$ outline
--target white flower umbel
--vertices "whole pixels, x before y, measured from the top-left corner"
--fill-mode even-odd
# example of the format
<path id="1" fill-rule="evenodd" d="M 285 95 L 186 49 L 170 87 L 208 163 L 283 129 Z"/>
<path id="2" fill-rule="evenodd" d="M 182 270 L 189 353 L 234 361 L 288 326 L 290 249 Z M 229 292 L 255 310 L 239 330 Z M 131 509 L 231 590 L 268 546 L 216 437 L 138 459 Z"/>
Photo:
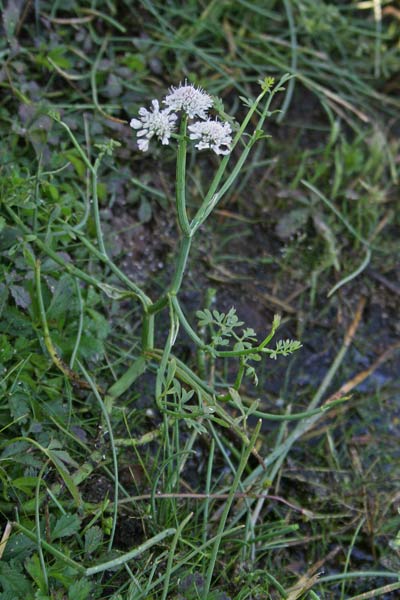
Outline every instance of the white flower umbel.
<path id="1" fill-rule="evenodd" d="M 232 129 L 228 123 L 222 123 L 216 120 L 207 119 L 206 121 L 194 123 L 188 127 L 191 140 L 199 140 L 199 142 L 194 146 L 200 150 L 210 148 L 217 154 L 222 155 L 229 154 L 232 140 Z"/>
<path id="2" fill-rule="evenodd" d="M 202 119 L 207 119 L 207 112 L 213 105 L 213 101 L 210 95 L 204 92 L 201 88 L 197 88 L 192 85 L 187 85 L 186 82 L 184 86 L 180 84 L 178 88 L 172 87 L 169 93 L 162 102 L 166 105 L 168 111 L 178 111 L 183 110 L 191 118 L 198 117 Z"/>
<path id="3" fill-rule="evenodd" d="M 168 145 L 170 137 L 175 125 L 177 119 L 177 115 L 172 113 L 166 109 L 160 111 L 159 102 L 156 100 L 152 100 L 152 109 L 148 110 L 143 107 L 139 109 L 139 119 L 133 118 L 130 122 L 130 126 L 137 130 L 138 146 L 141 151 L 147 151 L 149 147 L 149 142 L 154 135 L 160 140 L 163 145 Z"/>

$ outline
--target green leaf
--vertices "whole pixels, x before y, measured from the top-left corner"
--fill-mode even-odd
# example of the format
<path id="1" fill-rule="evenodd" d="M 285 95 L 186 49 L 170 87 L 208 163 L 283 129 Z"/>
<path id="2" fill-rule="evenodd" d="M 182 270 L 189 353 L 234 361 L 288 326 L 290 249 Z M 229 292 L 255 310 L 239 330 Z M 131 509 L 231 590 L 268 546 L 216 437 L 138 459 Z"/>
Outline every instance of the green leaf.
<path id="1" fill-rule="evenodd" d="M 48 182 L 45 182 L 43 188 L 44 186 L 44 191 L 49 198 L 55 202 L 59 200 L 59 192 L 57 186 Z"/>
<path id="2" fill-rule="evenodd" d="M 257 386 L 258 384 L 258 377 L 254 368 L 255 367 L 249 366 L 246 370 L 246 376 L 251 377 L 253 380 L 254 385 Z"/>
<path id="3" fill-rule="evenodd" d="M 199 321 L 199 327 L 203 327 L 208 325 L 212 323 L 213 322 L 213 318 L 211 313 L 209 309 L 205 309 L 203 310 L 199 310 L 195 313 Z"/>
<path id="4" fill-rule="evenodd" d="M 77 506 L 79 506 L 82 504 L 82 500 L 80 496 L 79 491 L 72 478 L 68 471 L 61 466 L 59 459 L 55 456 L 53 451 L 47 449 L 47 456 L 51 459 L 57 470 L 60 476 L 63 480 L 66 486 L 74 500 Z"/>
<path id="5" fill-rule="evenodd" d="M 146 63 L 142 54 L 137 54 L 125 53 L 125 54 L 121 61 L 124 64 L 130 69 L 136 72 L 144 72 Z"/>
<path id="6" fill-rule="evenodd" d="M 7 2 L 9 3 L 4 3 L 2 13 L 3 23 L 6 36 L 9 40 L 13 37 L 16 28 L 20 18 L 21 5 L 16 2 Z"/>
<path id="7" fill-rule="evenodd" d="M 37 549 L 36 542 L 32 541 L 28 537 L 21 533 L 14 533 L 8 540 L 5 547 L 3 556 L 0 562 L 0 573 L 2 572 L 1 565 L 4 565 L 6 560 L 11 565 L 14 560 L 18 564 L 27 558 Z"/>
<path id="8" fill-rule="evenodd" d="M 61 466 L 66 465 L 70 465 L 74 467 L 74 468 L 78 468 L 79 466 L 77 462 L 69 455 L 69 453 L 63 450 L 52 450 L 52 454 L 53 460 L 54 460 L 60 464 Z"/>
<path id="9" fill-rule="evenodd" d="M 173 357 L 169 362 L 166 376 L 165 377 L 165 389 L 169 389 L 170 388 L 175 376 L 177 365 L 176 366 L 176 361 Z"/>
<path id="10" fill-rule="evenodd" d="M 59 68 L 68 70 L 72 68 L 72 64 L 70 60 L 64 56 L 67 50 L 65 46 L 60 45 L 50 50 L 49 56 L 52 60 Z"/>
<path id="11" fill-rule="evenodd" d="M 5 284 L 1 283 L 0 284 L 0 316 L 2 315 L 4 308 L 5 308 L 9 293 L 8 288 Z"/>
<path id="12" fill-rule="evenodd" d="M 86 170 L 86 166 L 84 162 L 80 159 L 74 151 L 70 151 L 65 154 L 66 158 L 71 162 L 79 176 L 82 177 L 85 175 Z"/>
<path id="13" fill-rule="evenodd" d="M 0 338 L 0 363 L 4 363 L 11 359 L 13 356 L 13 348 L 6 335 L 1 333 Z"/>
<path id="14" fill-rule="evenodd" d="M 14 593 L 13 599 L 25 598 L 32 598 L 32 587 L 30 583 L 23 573 L 22 571 L 22 567 L 19 562 L 15 560 L 12 560 L 8 562 L 0 561 L 0 583 L 4 592 Z"/>
<path id="15" fill-rule="evenodd" d="M 99 339 L 104 339 L 108 336 L 110 329 L 110 324 L 108 320 L 101 314 L 95 310 L 87 308 L 87 312 L 90 317 L 89 327 L 92 331 L 96 333 L 96 337 Z"/>
<path id="16" fill-rule="evenodd" d="M 35 267 L 35 256 L 27 243 L 25 243 L 23 247 L 23 254 L 28 266 L 32 269 L 36 268 Z M 24 239 L 25 242 L 33 241 L 35 240 L 29 240 L 28 237 L 30 236 L 26 236 Z M 35 238 L 36 240 L 36 236 L 32 236 Z"/>
<path id="17" fill-rule="evenodd" d="M 98 182 L 97 185 L 97 194 L 99 201 L 103 202 L 104 201 L 106 200 L 107 196 L 107 185 L 102 182 Z"/>
<path id="18" fill-rule="evenodd" d="M 46 581 L 43 573 L 38 554 L 34 553 L 25 563 L 25 567 L 27 571 L 34 581 L 39 590 L 44 593 L 46 592 Z"/>
<path id="19" fill-rule="evenodd" d="M 17 285 L 11 285 L 10 288 L 11 295 L 12 295 L 17 306 L 19 306 L 25 309 L 29 307 L 31 303 L 31 299 L 29 294 L 24 287 Z"/>
<path id="20" fill-rule="evenodd" d="M 101 528 L 97 526 L 92 526 L 86 531 L 85 536 L 85 543 L 84 547 L 86 555 L 90 555 L 94 553 L 99 547 L 103 541 L 103 532 Z"/>
<path id="21" fill-rule="evenodd" d="M 148 200 L 143 197 L 138 211 L 138 216 L 141 223 L 146 223 L 150 221 L 152 217 L 152 209 L 151 205 L 148 201 Z"/>
<path id="22" fill-rule="evenodd" d="M 100 340 L 96 338 L 91 335 L 86 334 L 82 336 L 81 342 L 79 348 L 79 356 L 86 360 L 91 360 L 95 362 L 102 356 L 104 352 L 104 348 L 103 344 Z M 53 341 L 57 340 L 54 336 Z"/>
<path id="23" fill-rule="evenodd" d="M 80 528 L 81 523 L 79 517 L 75 514 L 65 514 L 60 517 L 56 522 L 51 532 L 51 540 L 54 541 L 58 539 L 70 536 L 78 532 Z"/>
<path id="24" fill-rule="evenodd" d="M 271 89 L 274 85 L 275 81 L 275 78 L 270 76 L 268 76 L 263 79 L 265 80 L 259 80 L 259 82 L 261 86 L 263 91 L 267 91 Z"/>
<path id="25" fill-rule="evenodd" d="M 20 234 L 19 230 L 17 228 L 6 226 L 0 231 L 0 251 L 4 251 L 10 249 L 17 241 Z"/>
<path id="26" fill-rule="evenodd" d="M 275 360 L 279 354 L 280 355 L 287 356 L 291 354 L 302 347 L 301 341 L 287 339 L 285 340 L 279 340 L 276 344 L 276 348 L 269 351 L 270 357 Z"/>
<path id="27" fill-rule="evenodd" d="M 37 478 L 35 477 L 29 476 L 25 476 L 23 477 L 19 477 L 13 480 L 12 485 L 13 483 L 13 487 L 22 491 L 27 494 L 31 494 L 33 489 L 34 490 L 37 484 Z"/>
<path id="28" fill-rule="evenodd" d="M 85 600 L 87 599 L 92 588 L 91 582 L 85 578 L 81 578 L 70 586 L 68 593 L 68 600 Z"/>
<path id="29" fill-rule="evenodd" d="M 47 310 L 47 320 L 58 320 L 65 315 L 66 312 L 74 308 L 76 303 L 75 296 L 73 292 L 73 280 L 67 273 L 59 279 L 55 288 L 51 302 Z"/>
<path id="30" fill-rule="evenodd" d="M 23 391 L 18 390 L 9 395 L 8 401 L 9 409 L 13 419 L 20 419 L 20 422 L 24 423 L 28 421 L 28 418 L 30 414 L 31 407 L 30 402 L 30 398 L 28 393 Z"/>

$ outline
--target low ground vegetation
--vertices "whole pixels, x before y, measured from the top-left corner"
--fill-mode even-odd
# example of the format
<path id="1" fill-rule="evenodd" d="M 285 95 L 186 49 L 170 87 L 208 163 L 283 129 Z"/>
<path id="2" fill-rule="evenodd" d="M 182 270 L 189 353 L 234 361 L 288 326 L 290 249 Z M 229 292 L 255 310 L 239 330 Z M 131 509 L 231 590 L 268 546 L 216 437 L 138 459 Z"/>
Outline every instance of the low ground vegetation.
<path id="1" fill-rule="evenodd" d="M 77 2 L 2 2 L 0 93 L 0 453 L 1 509 L 0 599 L 106 599 L 264 600 L 396 598 L 399 592 L 398 436 L 399 264 L 399 12 L 395 2 L 326 2 L 321 0 L 204 2 Z M 201 94 L 197 108 L 181 102 L 186 89 Z"/>

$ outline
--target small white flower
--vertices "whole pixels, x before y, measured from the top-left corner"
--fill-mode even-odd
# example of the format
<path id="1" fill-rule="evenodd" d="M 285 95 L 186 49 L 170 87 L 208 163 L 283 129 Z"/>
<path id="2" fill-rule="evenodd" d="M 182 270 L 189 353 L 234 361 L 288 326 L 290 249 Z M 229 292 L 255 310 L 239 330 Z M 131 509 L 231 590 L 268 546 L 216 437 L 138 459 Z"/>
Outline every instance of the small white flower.
<path id="1" fill-rule="evenodd" d="M 170 92 L 163 101 L 169 111 L 178 111 L 183 110 L 191 118 L 198 117 L 202 119 L 207 119 L 207 112 L 213 105 L 213 101 L 211 97 L 200 88 L 196 88 L 192 85 L 188 85 L 185 81 L 185 85 L 180 84 L 178 88 L 172 87 Z"/>
<path id="2" fill-rule="evenodd" d="M 216 120 L 209 119 L 203 122 L 197 122 L 189 126 L 190 136 L 189 136 L 191 140 L 201 140 L 194 146 L 200 150 L 210 148 L 217 154 L 224 155 L 229 154 L 232 140 L 232 130 L 228 122 L 222 123 Z"/>
<path id="3" fill-rule="evenodd" d="M 155 136 L 160 140 L 163 145 L 168 145 L 170 137 L 175 125 L 178 116 L 167 110 L 160 110 L 158 100 L 152 100 L 152 109 L 149 111 L 143 107 L 139 109 L 139 119 L 133 118 L 130 122 L 130 126 L 137 130 L 138 146 L 141 151 L 147 151 L 152 137 Z"/>

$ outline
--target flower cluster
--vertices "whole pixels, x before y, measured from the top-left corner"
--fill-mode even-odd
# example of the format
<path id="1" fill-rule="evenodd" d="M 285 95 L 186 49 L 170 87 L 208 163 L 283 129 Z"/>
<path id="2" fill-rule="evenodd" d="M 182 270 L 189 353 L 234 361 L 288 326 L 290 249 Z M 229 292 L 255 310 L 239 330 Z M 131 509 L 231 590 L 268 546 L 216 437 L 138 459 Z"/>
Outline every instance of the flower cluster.
<path id="1" fill-rule="evenodd" d="M 150 141 L 154 136 L 165 145 L 169 144 L 170 138 L 174 131 L 178 117 L 178 112 L 183 111 L 191 119 L 201 119 L 189 125 L 190 139 L 199 141 L 194 146 L 200 150 L 210 148 L 217 154 L 224 155 L 229 153 L 232 140 L 230 124 L 209 118 L 208 112 L 213 106 L 213 98 L 203 90 L 186 83 L 177 87 L 173 87 L 169 90 L 169 94 L 163 99 L 164 109 L 160 110 L 160 106 L 157 100 L 152 100 L 152 109 L 148 110 L 143 107 L 139 109 L 139 118 L 133 118 L 130 123 L 131 127 L 137 130 L 138 146 L 141 151 L 148 151 Z"/>
<path id="2" fill-rule="evenodd" d="M 213 105 L 213 101 L 211 97 L 200 88 L 196 89 L 194 86 L 185 84 L 186 85 L 181 85 L 177 88 L 171 87 L 171 93 L 167 95 L 163 101 L 169 111 L 185 111 L 190 118 L 198 117 L 201 119 L 207 119 L 207 112 Z"/>
<path id="3" fill-rule="evenodd" d="M 155 136 L 165 145 L 169 144 L 169 140 L 177 119 L 177 115 L 172 113 L 171 115 L 167 110 L 160 110 L 158 101 L 153 99 L 152 103 L 153 109 L 149 111 L 143 107 L 139 109 L 139 119 L 133 118 L 130 123 L 131 127 L 137 130 L 138 146 L 141 151 L 147 151 L 149 146 L 149 142 L 152 137 Z"/>
<path id="4" fill-rule="evenodd" d="M 191 140 L 201 140 L 194 146 L 200 150 L 210 148 L 217 154 L 224 155 L 230 153 L 230 145 L 232 141 L 231 133 L 232 131 L 230 126 L 227 122 L 223 123 L 216 120 L 208 119 L 202 122 L 196 122 L 189 126 L 190 136 L 189 136 Z"/>

